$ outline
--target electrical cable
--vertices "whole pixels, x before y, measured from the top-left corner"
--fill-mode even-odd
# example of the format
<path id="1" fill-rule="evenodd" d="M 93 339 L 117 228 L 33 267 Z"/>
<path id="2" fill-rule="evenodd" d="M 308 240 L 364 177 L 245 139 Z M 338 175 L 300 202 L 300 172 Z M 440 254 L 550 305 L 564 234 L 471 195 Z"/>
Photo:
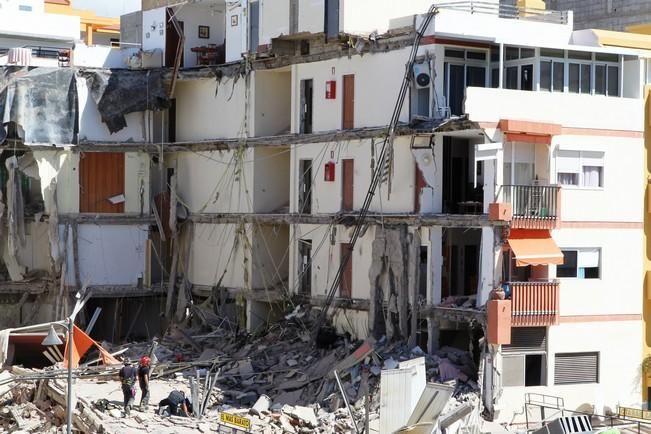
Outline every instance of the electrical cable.
<path id="1" fill-rule="evenodd" d="M 387 133 L 383 141 L 381 151 L 363 205 L 359 212 L 358 218 L 349 242 L 350 247 L 344 254 L 319 316 L 314 325 L 313 336 L 315 342 L 319 330 L 324 321 L 333 302 L 337 291 L 342 280 L 344 271 L 365 225 L 365 221 L 377 189 L 382 180 L 388 154 L 392 150 L 395 131 L 399 121 L 405 99 L 412 82 L 412 71 L 421 41 L 434 16 L 439 12 L 436 6 L 432 3 L 416 35 L 411 50 L 402 83 L 388 128 Z"/>

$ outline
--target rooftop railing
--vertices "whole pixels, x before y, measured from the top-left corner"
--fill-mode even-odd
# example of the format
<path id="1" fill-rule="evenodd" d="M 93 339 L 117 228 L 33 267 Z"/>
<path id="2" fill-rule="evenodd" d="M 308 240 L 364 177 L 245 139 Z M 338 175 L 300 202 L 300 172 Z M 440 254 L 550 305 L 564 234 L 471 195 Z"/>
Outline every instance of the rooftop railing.
<path id="1" fill-rule="evenodd" d="M 454 0 L 435 3 L 438 9 L 454 10 L 466 12 L 473 14 L 475 13 L 493 15 L 499 16 L 500 18 L 529 20 L 560 24 L 568 24 L 568 15 L 567 11 L 560 11 L 532 8 L 519 7 L 515 5 L 501 4 L 497 2 L 486 1 L 464 0 L 455 1 Z"/>

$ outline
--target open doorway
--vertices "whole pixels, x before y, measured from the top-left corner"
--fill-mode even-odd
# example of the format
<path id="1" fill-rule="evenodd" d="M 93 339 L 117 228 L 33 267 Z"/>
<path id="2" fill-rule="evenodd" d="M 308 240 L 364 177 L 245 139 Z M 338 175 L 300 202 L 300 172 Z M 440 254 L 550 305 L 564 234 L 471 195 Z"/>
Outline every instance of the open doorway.
<path id="1" fill-rule="evenodd" d="M 442 295 L 444 299 L 450 297 L 471 297 L 476 295 L 479 281 L 479 265 L 481 238 L 481 229 L 444 228 L 443 232 L 442 243 L 443 266 L 442 273 Z"/>
<path id="2" fill-rule="evenodd" d="M 475 183 L 476 178 L 474 156 L 474 143 L 467 139 L 452 137 L 444 137 L 443 144 L 443 212 L 453 214 L 481 214 L 483 210 L 483 187 L 481 183 Z M 483 165 L 478 165 L 477 169 L 481 171 Z"/>
<path id="3" fill-rule="evenodd" d="M 184 29 L 184 23 L 176 19 L 173 9 L 169 8 L 168 7 L 166 15 L 165 53 L 165 67 L 174 67 L 176 59 L 177 53 L 179 53 L 181 57 L 180 62 L 180 68 L 184 66 L 183 46 L 179 49 L 179 44 L 181 40 Z M 174 22 L 178 23 L 178 30 L 174 23 Z"/>

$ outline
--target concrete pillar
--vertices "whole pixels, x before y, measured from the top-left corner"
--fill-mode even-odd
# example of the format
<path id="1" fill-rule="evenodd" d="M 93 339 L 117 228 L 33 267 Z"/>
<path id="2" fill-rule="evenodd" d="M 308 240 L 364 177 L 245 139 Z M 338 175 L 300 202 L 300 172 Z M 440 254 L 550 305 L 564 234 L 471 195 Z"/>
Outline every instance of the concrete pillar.
<path id="1" fill-rule="evenodd" d="M 430 354 L 438 350 L 440 346 L 439 340 L 440 338 L 440 324 L 434 319 L 429 318 L 428 321 L 428 339 L 427 350 Z"/>
<path id="2" fill-rule="evenodd" d="M 430 253 L 431 275 L 430 282 L 431 282 L 428 293 L 428 304 L 432 304 L 435 305 L 441 303 L 441 276 L 443 263 L 442 252 L 442 228 L 437 226 L 430 227 Z"/>
<path id="3" fill-rule="evenodd" d="M 85 44 L 89 47 L 93 45 L 93 33 L 94 29 L 92 24 L 87 24 L 86 27 Z"/>
<path id="4" fill-rule="evenodd" d="M 479 307 L 484 305 L 488 300 L 490 292 L 497 284 L 495 273 L 496 260 L 495 247 L 495 236 L 493 228 L 486 227 L 482 228 L 482 233 L 480 251 L 481 256 L 480 261 L 480 282 L 477 295 L 477 306 Z"/>

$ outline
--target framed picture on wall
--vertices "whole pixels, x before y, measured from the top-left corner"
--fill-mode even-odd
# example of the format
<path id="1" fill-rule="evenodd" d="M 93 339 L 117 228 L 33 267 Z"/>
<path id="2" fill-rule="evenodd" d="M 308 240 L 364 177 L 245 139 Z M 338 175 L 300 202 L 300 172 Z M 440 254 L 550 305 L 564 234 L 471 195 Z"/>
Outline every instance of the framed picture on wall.
<path id="1" fill-rule="evenodd" d="M 205 26 L 199 25 L 198 28 L 198 37 L 202 39 L 209 39 L 210 37 L 210 28 L 209 26 Z"/>
<path id="2" fill-rule="evenodd" d="M 231 26 L 238 26 L 238 15 L 232 15 L 231 18 Z"/>

